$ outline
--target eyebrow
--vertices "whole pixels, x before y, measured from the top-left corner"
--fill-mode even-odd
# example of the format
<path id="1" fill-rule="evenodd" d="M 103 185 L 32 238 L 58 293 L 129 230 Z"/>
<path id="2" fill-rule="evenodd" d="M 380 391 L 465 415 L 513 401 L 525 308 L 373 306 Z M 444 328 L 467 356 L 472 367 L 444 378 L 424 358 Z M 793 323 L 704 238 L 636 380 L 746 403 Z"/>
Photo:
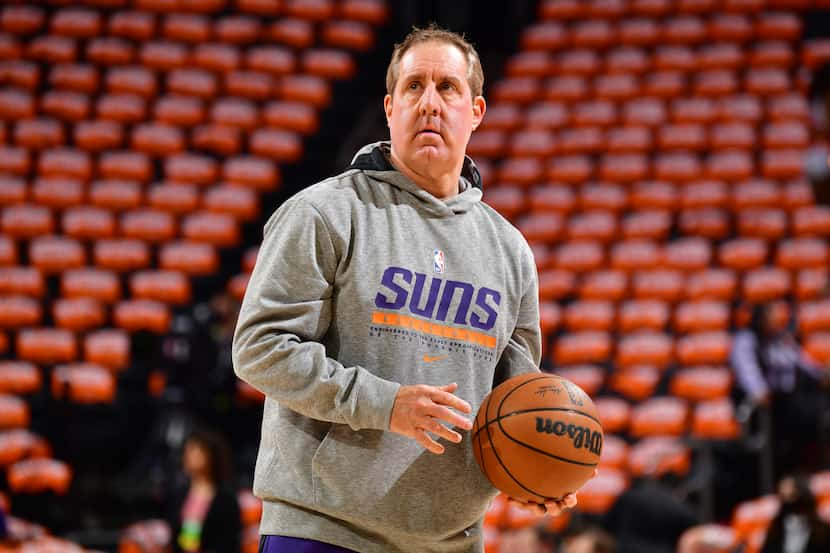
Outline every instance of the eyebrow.
<path id="1" fill-rule="evenodd" d="M 425 74 L 421 72 L 402 76 L 402 80 L 409 82 L 414 81 L 421 81 L 425 79 Z M 448 81 L 457 84 L 461 82 L 461 79 L 455 76 L 451 75 L 441 75 L 436 81 L 441 82 Z"/>

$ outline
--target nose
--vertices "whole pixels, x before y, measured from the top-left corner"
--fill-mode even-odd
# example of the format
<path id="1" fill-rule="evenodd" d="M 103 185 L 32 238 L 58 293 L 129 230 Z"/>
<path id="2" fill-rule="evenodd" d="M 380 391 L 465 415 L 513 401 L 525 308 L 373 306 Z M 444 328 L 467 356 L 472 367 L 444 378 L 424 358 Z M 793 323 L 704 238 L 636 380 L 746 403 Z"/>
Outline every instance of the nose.
<path id="1" fill-rule="evenodd" d="M 430 85 L 425 87 L 420 100 L 420 111 L 421 115 L 436 116 L 440 113 L 440 97 L 436 89 L 435 85 Z"/>

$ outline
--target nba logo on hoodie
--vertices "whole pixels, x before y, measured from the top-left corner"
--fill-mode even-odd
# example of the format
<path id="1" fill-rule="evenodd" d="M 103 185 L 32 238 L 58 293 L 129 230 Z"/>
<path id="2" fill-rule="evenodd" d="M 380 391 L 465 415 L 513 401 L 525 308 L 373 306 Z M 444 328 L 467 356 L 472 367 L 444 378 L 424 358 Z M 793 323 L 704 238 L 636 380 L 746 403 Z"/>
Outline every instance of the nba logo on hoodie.
<path id="1" fill-rule="evenodd" d="M 441 273 L 441 274 L 445 272 L 445 259 L 444 252 L 436 248 L 433 252 L 433 258 L 434 272 L 437 273 Z"/>

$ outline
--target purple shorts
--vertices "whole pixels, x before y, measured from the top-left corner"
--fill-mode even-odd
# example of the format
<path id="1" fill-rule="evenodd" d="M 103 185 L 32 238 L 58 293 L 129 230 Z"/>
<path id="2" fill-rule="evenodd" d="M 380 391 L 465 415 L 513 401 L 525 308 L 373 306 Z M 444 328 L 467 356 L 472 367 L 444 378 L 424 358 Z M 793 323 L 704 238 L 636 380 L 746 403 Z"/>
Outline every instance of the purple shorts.
<path id="1" fill-rule="evenodd" d="M 259 549 L 259 553 L 356 553 L 351 550 L 313 540 L 289 537 L 267 535 L 261 537 Z"/>

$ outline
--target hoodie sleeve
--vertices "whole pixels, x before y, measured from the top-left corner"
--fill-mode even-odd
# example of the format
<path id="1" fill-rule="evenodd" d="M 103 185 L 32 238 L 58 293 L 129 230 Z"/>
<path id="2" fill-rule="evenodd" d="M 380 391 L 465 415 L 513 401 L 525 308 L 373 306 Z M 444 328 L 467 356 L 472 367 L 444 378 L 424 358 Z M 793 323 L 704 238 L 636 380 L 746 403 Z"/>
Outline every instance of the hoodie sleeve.
<path id="1" fill-rule="evenodd" d="M 538 371 L 541 358 L 541 336 L 538 294 L 538 277 L 534 262 L 527 246 L 524 247 L 529 254 L 525 256 L 523 272 L 528 275 L 527 282 L 520 304 L 516 325 L 510 338 L 499 360 L 496 370 L 496 376 L 493 387 L 512 377 L 531 372 Z"/>
<path id="2" fill-rule="evenodd" d="M 264 239 L 242 303 L 233 341 L 233 360 L 235 373 L 243 380 L 280 404 L 310 418 L 348 425 L 354 429 L 387 429 L 399 384 L 378 377 L 365 368 L 357 366 L 347 367 L 328 356 L 322 340 L 332 321 L 332 301 L 335 274 L 340 252 L 336 241 L 321 213 L 302 198 L 295 196 L 280 207 L 266 224 Z"/>

